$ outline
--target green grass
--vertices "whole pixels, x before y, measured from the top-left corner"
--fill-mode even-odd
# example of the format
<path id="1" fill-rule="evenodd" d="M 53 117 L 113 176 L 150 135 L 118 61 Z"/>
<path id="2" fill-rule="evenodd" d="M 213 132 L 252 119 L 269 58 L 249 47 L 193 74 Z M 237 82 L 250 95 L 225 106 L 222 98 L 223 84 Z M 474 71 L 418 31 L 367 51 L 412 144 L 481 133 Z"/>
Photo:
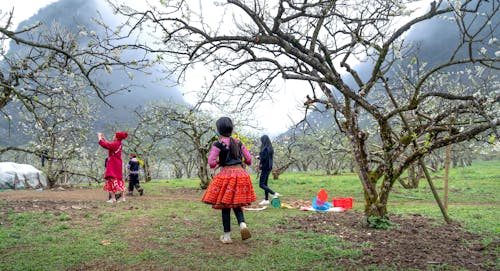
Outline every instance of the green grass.
<path id="1" fill-rule="evenodd" d="M 308 213 L 282 209 L 271 209 L 264 212 L 245 212 L 246 219 L 251 224 L 254 235 L 251 242 L 242 243 L 238 240 L 238 246 L 223 246 L 214 238 L 220 234 L 220 213 L 199 202 L 188 202 L 184 200 L 128 202 L 109 211 L 110 207 L 100 201 L 97 208 L 82 211 L 62 212 L 58 211 L 32 212 L 17 212 L 7 209 L 7 202 L 0 200 L 0 270 L 65 270 L 69 269 L 102 270 L 114 265 L 121 266 L 128 270 L 349 270 L 336 264 L 335 259 L 342 258 L 356 262 L 362 255 L 359 244 L 355 245 L 334 235 L 292 230 L 285 232 L 276 231 L 276 227 L 287 223 L 286 217 L 302 216 Z M 473 167 L 452 169 L 450 177 L 449 216 L 470 231 L 485 235 L 483 243 L 487 244 L 498 239 L 500 232 L 500 172 L 499 161 L 475 162 Z M 284 195 L 283 201 L 303 200 L 311 201 L 320 188 L 325 188 L 330 199 L 337 196 L 354 197 L 354 210 L 363 211 L 363 195 L 361 185 L 356 175 L 350 174 L 327 176 L 320 172 L 295 172 L 282 174 L 279 180 L 269 180 L 269 187 Z M 442 222 L 442 216 L 425 180 L 422 180 L 418 189 L 407 190 L 396 184 L 390 198 L 388 210 L 392 214 L 419 213 Z M 158 180 L 143 184 L 148 196 L 165 196 L 171 191 L 182 188 L 199 189 L 199 181 L 195 179 Z M 444 173 L 440 171 L 432 174 L 441 197 Z M 396 270 L 388 266 L 366 266 L 365 270 Z M 252 175 L 258 200 L 262 200 L 263 192 L 258 187 L 257 179 Z M 101 245 L 102 240 L 111 240 L 110 245 Z"/>
<path id="2" fill-rule="evenodd" d="M 83 263 L 97 257 L 102 257 L 113 252 L 101 246 L 95 246 L 104 236 L 87 230 L 73 229 L 66 223 L 67 220 L 66 215 L 62 215 L 63 219 L 59 216 L 48 213 L 36 214 L 38 213 L 20 213 L 8 215 L 7 220 L 12 225 L 0 227 L 0 251 L 2 251 L 2 259 L 0 263 L 0 270 L 62 270 L 78 264 Z"/>

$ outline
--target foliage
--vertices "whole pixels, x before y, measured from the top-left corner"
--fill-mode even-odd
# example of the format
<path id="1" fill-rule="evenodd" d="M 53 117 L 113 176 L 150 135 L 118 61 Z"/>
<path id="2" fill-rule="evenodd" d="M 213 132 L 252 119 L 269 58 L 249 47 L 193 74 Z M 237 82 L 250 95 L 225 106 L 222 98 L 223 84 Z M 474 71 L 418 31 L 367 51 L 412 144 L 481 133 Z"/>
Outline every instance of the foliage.
<path id="1" fill-rule="evenodd" d="M 49 80 L 45 81 L 41 78 L 38 79 L 41 84 L 40 88 L 48 89 L 44 91 L 39 92 L 48 94 L 39 94 L 39 101 L 46 106 L 34 107 L 31 112 L 21 111 L 20 116 L 22 121 L 19 124 L 24 134 L 29 135 L 32 141 L 28 143 L 28 148 L 36 153 L 41 153 L 46 162 L 43 168 L 51 187 L 58 182 L 61 183 L 63 176 L 74 173 L 82 175 L 86 175 L 96 180 L 98 177 L 92 172 L 86 172 L 90 168 L 82 165 L 87 162 L 80 163 L 78 166 L 71 162 L 77 160 L 88 161 L 86 143 L 89 139 L 89 133 L 94 121 L 99 118 L 94 115 L 95 107 L 84 96 L 78 100 L 74 98 L 83 93 L 85 86 L 76 80 L 72 81 L 63 81 L 64 79 L 53 76 Z M 33 113 L 37 116 L 36 121 L 32 123 Z"/>
<path id="2" fill-rule="evenodd" d="M 399 2 L 370 0 L 357 3 L 350 1 L 275 2 L 230 0 L 224 5 L 213 5 L 223 16 L 204 16 L 201 4 L 187 1 L 162 1 L 160 6 L 141 11 L 114 1 L 109 1 L 115 12 L 127 20 L 114 30 L 100 22 L 110 36 L 101 37 L 82 26 L 79 35 L 57 28 L 45 30 L 38 24 L 16 32 L 9 30 L 11 14 L 0 29 L 2 43 L 14 41 L 27 53 L 19 57 L 2 51 L 7 64 L 1 79 L 0 110 L 13 101 L 17 101 L 36 117 L 39 113 L 37 107 L 49 105 L 44 88 L 37 88 L 39 75 L 58 77 L 90 86 L 100 99 L 113 92 L 105 91 L 96 84 L 95 75 L 102 71 L 113 73 L 114 67 L 143 68 L 155 61 L 165 64 L 168 75 L 174 75 L 181 84 L 193 69 L 200 66 L 207 72 L 198 102 L 193 108 L 159 108 L 160 119 L 141 114 L 144 125 L 136 128 L 130 147 L 150 156 L 165 136 L 159 124 L 166 120 L 175 150 L 187 150 L 188 155 L 178 155 L 174 165 L 177 176 L 188 175 L 196 160 L 202 188 L 209 182 L 205 158 L 213 135 L 213 117 L 199 108 L 207 103 L 224 112 L 252 107 L 261 100 L 270 97 L 287 81 L 302 81 L 310 87 L 296 90 L 303 94 L 305 108 L 322 108 L 334 116 L 318 143 L 308 137 L 296 138 L 286 135 L 276 146 L 275 178 L 293 165 L 305 169 L 319 159 L 329 171 L 332 167 L 334 145 L 349 145 L 340 150 L 356 169 L 365 194 L 366 216 L 386 216 L 390 195 L 398 179 L 409 167 L 418 163 L 423 167 L 423 159 L 445 146 L 475 139 L 493 144 L 492 135 L 497 133 L 499 102 L 498 54 L 496 34 L 498 30 L 498 5 L 495 1 L 433 2 L 423 14 L 413 14 L 412 1 Z M 445 57 L 431 62 L 422 60 L 416 44 L 404 38 L 411 29 L 439 17 L 453 22 L 456 35 L 462 37 L 451 43 Z M 127 61 L 120 56 L 127 49 L 141 50 L 146 57 Z M 319 152 L 321 159 L 306 147 L 314 144 Z M 126 44 L 131 36 L 135 38 L 132 44 Z M 347 137 L 335 136 L 341 132 Z M 33 150 L 24 150 L 39 155 Z"/>
<path id="3" fill-rule="evenodd" d="M 193 169 L 196 165 L 198 175 L 202 187 L 208 185 L 209 181 L 207 164 L 208 152 L 214 139 L 214 127 L 215 120 L 207 113 L 195 108 L 183 105 L 160 102 L 155 102 L 140 111 L 136 109 L 135 113 L 138 119 L 137 126 L 132 129 L 130 142 L 127 146 L 136 153 L 140 155 L 144 158 L 150 158 L 157 161 L 163 160 L 167 162 L 178 177 L 186 176 L 190 176 Z"/>
<path id="4" fill-rule="evenodd" d="M 246 147 L 246 148 L 250 150 L 255 146 L 252 143 L 252 142 L 251 138 L 250 138 L 241 132 L 237 132 L 232 134 L 233 137 L 240 140 Z"/>
<path id="5" fill-rule="evenodd" d="M 9 130 L 4 133 L 15 134 L 2 142 L 5 146 L 0 147 L 1 159 L 39 165 L 42 157 L 45 163 L 44 170 L 48 177 L 50 186 L 75 177 L 93 181 L 101 179 L 102 165 L 95 152 L 95 141 L 89 144 L 90 139 L 95 136 L 91 131 L 99 119 L 96 108 L 101 104 L 107 104 L 106 97 L 126 89 L 127 83 L 115 88 L 108 85 L 106 76 L 112 73 L 145 70 L 149 65 L 149 59 L 130 59 L 122 58 L 133 46 L 116 42 L 117 37 L 110 31 L 98 31 L 99 26 L 87 16 L 87 20 L 74 23 L 79 17 L 71 17 L 71 23 L 63 21 L 33 22 L 28 21 L 18 29 L 13 29 L 12 22 L 14 12 L 0 11 L 0 111 L 3 115 L 1 126 Z"/>
<path id="6" fill-rule="evenodd" d="M 309 161 L 309 164 L 315 165 L 314 169 L 318 170 L 322 169 L 326 171 L 326 174 L 336 174 L 347 168 L 353 168 L 352 163 L 352 158 L 350 149 L 344 146 L 348 146 L 347 138 L 332 126 L 321 127 L 316 124 L 309 122 L 308 129 L 303 129 L 303 131 L 295 131 L 297 140 L 296 148 L 298 148 L 297 154 L 302 158 L 297 159 L 297 163 L 302 165 L 301 170 L 307 171 L 309 167 L 305 161 Z"/>
<path id="7" fill-rule="evenodd" d="M 43 82 L 52 77 L 63 78 L 65 82 L 76 81 L 89 87 L 102 102 L 106 102 L 105 97 L 122 89 L 108 89 L 98 83 L 103 71 L 113 73 L 113 67 L 126 70 L 144 68 L 149 65 L 149 60 L 145 59 L 126 60 L 120 57 L 134 46 L 126 44 L 118 44 L 115 40 L 122 39 L 112 35 L 107 36 L 105 30 L 99 36 L 96 31 L 88 30 L 86 25 L 76 27 L 62 26 L 54 22 L 47 23 L 37 22 L 32 25 L 25 26 L 19 30 L 13 30 L 11 20 L 14 14 L 5 12 L 0 15 L 0 54 L 2 58 L 2 66 L 0 72 L 0 110 L 3 110 L 10 102 L 18 102 L 20 106 L 29 111 L 33 111 L 34 107 L 46 105 L 39 95 L 49 95 L 46 89 L 37 88 L 43 86 Z M 5 44 L 10 44 L 11 48 L 7 52 Z M 87 93 L 79 92 L 80 96 Z M 93 28 L 99 28 L 95 24 Z"/>
<path id="8" fill-rule="evenodd" d="M 368 227 L 378 229 L 382 229 L 386 230 L 390 228 L 392 225 L 388 216 L 386 215 L 382 217 L 375 216 L 371 216 L 367 218 L 367 221 Z"/>
<path id="9" fill-rule="evenodd" d="M 264 212 L 246 212 L 245 216 L 254 233 L 250 243 L 239 246 L 227 247 L 217 243 L 217 236 L 222 230 L 220 226 L 220 213 L 212 210 L 208 205 L 188 200 L 184 191 L 189 191 L 201 199 L 203 191 L 199 189 L 199 178 L 187 179 L 155 180 L 143 185 L 151 199 L 143 198 L 139 200 L 132 198 L 121 206 L 110 206 L 92 201 L 86 202 L 82 210 L 58 208 L 36 211 L 16 210 L 4 200 L 0 200 L 0 250 L 3 256 L 0 266 L 1 270 L 48 270 L 99 269 L 114 268 L 118 262 L 130 269 L 140 269 L 146 266 L 151 270 L 161 270 L 168 266 L 175 266 L 182 270 L 197 270 L 202 266 L 208 270 L 256 270 L 273 268 L 277 270 L 351 270 L 339 264 L 339 259 L 355 262 L 366 255 L 362 250 L 366 245 L 353 243 L 336 235 L 315 232 L 310 230 L 294 229 L 284 232 L 280 230 L 284 224 L 309 214 L 298 210 L 270 209 Z M 499 176 L 498 161 L 475 162 L 471 168 L 456 168 L 451 170 L 451 181 L 454 191 L 451 195 L 450 216 L 474 233 L 488 234 L 483 241 L 486 245 L 498 239 L 499 229 L 498 218 L 500 210 L 491 206 L 500 205 L 499 184 Z M 285 172 L 280 180 L 270 184 L 284 194 L 283 201 L 312 200 L 320 187 L 325 187 L 331 196 L 351 196 L 355 197 L 354 212 L 362 211 L 362 195 L 357 175 L 352 174 L 326 175 L 322 172 Z M 417 212 L 435 219 L 435 223 L 443 223 L 436 205 L 424 185 L 419 191 L 396 190 L 398 197 L 392 198 L 392 212 L 411 215 Z M 369 270 L 392 270 L 383 262 Z M 171 193 L 172 200 L 160 200 L 167 193 Z M 335 225 L 313 225 L 315 229 L 322 227 L 335 227 Z M 101 245 L 102 240 L 110 240 L 110 245 Z M 436 180 L 444 173 L 440 171 L 435 174 Z M 239 248 L 234 254 L 226 249 Z M 253 178 L 255 188 L 259 180 Z M 62 207 L 63 203 L 58 201 L 57 206 Z M 241 250 L 246 252 L 242 258 Z M 231 226 L 236 226 L 234 219 Z"/>
<path id="10" fill-rule="evenodd" d="M 130 19 L 131 24 L 125 25 L 132 32 L 142 31 L 150 24 L 155 25 L 150 30 L 163 29 L 161 47 L 151 47 L 149 52 L 160 53 L 171 70 L 185 76 L 193 67 L 202 66 L 208 73 L 201 101 L 221 105 L 225 97 L 241 107 L 252 105 L 273 92 L 285 81 L 302 81 L 311 87 L 299 90 L 303 95 L 306 109 L 321 105 L 335 114 L 335 121 L 330 124 L 346 135 L 356 168 L 366 196 L 366 215 L 382 217 L 387 214 L 387 206 L 393 185 L 411 164 L 422 163 L 425 156 L 444 146 L 477 138 L 485 140 L 500 122 L 497 115 L 499 99 L 497 71 L 499 61 L 496 43 L 498 3 L 492 1 L 432 2 L 423 14 L 415 14 L 408 1 L 397 3 L 393 1 L 328 1 L 296 2 L 284 1 L 272 2 L 255 0 L 251 1 L 230 1 L 226 4 L 213 6 L 224 15 L 214 21 L 204 18 L 202 8 L 193 3 L 164 1 L 161 8 L 140 11 L 115 5 L 116 11 Z M 452 32 L 463 38 L 454 40 L 444 57 L 427 63 L 420 58 L 416 45 L 405 39 L 405 35 L 413 28 L 437 18 L 448 19 L 455 24 Z M 370 179 L 369 172 L 376 172 L 380 178 Z M 441 28 L 442 34 L 449 33 L 449 29 Z M 284 160 L 284 167 L 293 161 Z"/>

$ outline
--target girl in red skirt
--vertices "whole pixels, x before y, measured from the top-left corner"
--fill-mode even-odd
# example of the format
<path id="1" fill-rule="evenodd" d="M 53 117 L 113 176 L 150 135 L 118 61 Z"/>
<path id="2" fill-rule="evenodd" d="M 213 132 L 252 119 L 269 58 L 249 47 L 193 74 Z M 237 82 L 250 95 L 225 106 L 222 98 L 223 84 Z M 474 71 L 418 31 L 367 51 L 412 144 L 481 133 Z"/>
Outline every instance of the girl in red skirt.
<path id="1" fill-rule="evenodd" d="M 256 198 L 250 176 L 242 166 L 242 162 L 250 166 L 252 161 L 251 155 L 241 141 L 232 137 L 231 136 L 234 127 L 231 119 L 227 117 L 222 117 L 215 123 L 220 136 L 219 140 L 214 143 L 209 153 L 208 162 L 210 168 L 215 169 L 222 167 L 222 169 L 212 180 L 205 193 L 202 198 L 203 203 L 212 204 L 212 208 L 221 209 L 224 234 L 220 237 L 220 241 L 225 244 L 232 243 L 230 235 L 230 212 L 232 208 L 239 224 L 242 241 L 251 237 L 250 231 L 248 230 L 241 207 L 250 205 Z"/>
<path id="2" fill-rule="evenodd" d="M 123 179 L 122 164 L 122 145 L 121 141 L 129 136 L 127 132 L 116 132 L 113 138 L 113 142 L 105 141 L 103 133 L 98 133 L 99 145 L 108 150 L 108 158 L 106 164 L 106 169 L 104 177 L 106 181 L 103 189 L 111 193 L 111 199 L 106 202 L 113 203 L 117 201 L 116 196 L 116 192 L 122 191 L 122 195 L 119 201 L 125 201 L 125 187 Z"/>

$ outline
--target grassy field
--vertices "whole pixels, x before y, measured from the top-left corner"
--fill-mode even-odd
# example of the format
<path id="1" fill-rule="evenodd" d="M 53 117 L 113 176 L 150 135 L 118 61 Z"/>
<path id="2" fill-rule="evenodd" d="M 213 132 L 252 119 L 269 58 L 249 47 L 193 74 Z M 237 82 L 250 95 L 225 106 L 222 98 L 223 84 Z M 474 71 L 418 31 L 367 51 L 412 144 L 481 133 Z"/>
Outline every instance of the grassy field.
<path id="1" fill-rule="evenodd" d="M 374 246 L 368 242 L 354 243 L 336 234 L 322 234 L 292 225 L 294 220 L 309 219 L 312 213 L 286 209 L 271 209 L 260 212 L 244 212 L 253 235 L 249 242 L 236 241 L 230 245 L 219 244 L 218 237 L 221 233 L 220 213 L 199 201 L 204 191 L 198 189 L 199 182 L 194 179 L 175 180 L 158 180 L 143 185 L 146 191 L 146 196 L 129 198 L 128 202 L 114 205 L 104 203 L 104 193 L 99 190 L 103 198 L 84 201 L 67 199 L 47 200 L 30 199 L 8 200 L 6 195 L 13 192 L 0 192 L 0 270 L 354 270 L 348 266 L 362 266 L 363 249 Z M 450 177 L 449 216 L 471 233 L 480 234 L 482 244 L 498 242 L 500 231 L 500 161 L 474 162 L 473 167 L 453 169 Z M 281 194 L 283 202 L 311 201 L 320 188 L 325 188 L 330 197 L 354 197 L 354 209 L 348 212 L 363 212 L 363 195 L 360 183 L 355 174 L 328 176 L 322 172 L 284 173 L 279 180 L 270 180 L 270 187 Z M 390 196 L 389 210 L 390 214 L 400 214 L 404 217 L 417 213 L 429 218 L 436 224 L 443 224 L 443 219 L 425 180 L 422 180 L 419 189 L 405 190 L 398 183 Z M 364 266 L 361 270 L 402 270 L 398 265 L 388 262 Z M 454 266 L 443 263 L 437 266 L 426 267 L 422 270 L 456 270 Z M 443 171 L 432 175 L 442 197 Z M 335 214 L 322 214 L 316 217 L 324 221 L 335 221 Z M 254 186 L 259 202 L 263 194 L 255 181 Z M 319 226 L 324 233 L 336 226 L 330 224 Z M 499 251 L 496 245 L 496 268 L 500 268 Z M 421 270 L 417 267 L 403 270 Z M 238 233 L 234 233 L 233 239 L 237 240 Z"/>

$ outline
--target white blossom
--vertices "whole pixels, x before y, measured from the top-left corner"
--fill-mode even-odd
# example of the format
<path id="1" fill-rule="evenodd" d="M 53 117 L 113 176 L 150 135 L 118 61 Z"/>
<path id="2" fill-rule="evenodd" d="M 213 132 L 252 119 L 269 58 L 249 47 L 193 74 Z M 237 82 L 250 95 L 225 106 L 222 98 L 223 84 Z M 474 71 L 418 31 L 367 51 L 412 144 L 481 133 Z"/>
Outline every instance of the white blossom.
<path id="1" fill-rule="evenodd" d="M 105 65 L 105 68 L 107 72 L 111 74 L 113 71 L 112 67 L 109 65 Z"/>

